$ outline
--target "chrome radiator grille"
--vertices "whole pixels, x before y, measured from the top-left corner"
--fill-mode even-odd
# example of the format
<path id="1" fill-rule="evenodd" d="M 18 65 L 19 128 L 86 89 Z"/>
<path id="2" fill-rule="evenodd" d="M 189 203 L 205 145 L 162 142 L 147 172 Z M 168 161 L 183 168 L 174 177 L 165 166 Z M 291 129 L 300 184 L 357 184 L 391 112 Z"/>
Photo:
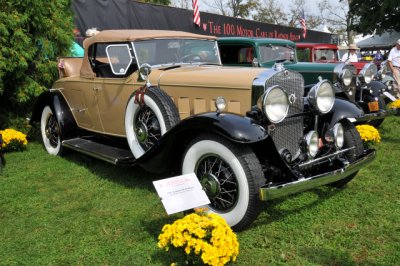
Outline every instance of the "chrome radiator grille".
<path id="1" fill-rule="evenodd" d="M 270 133 L 279 152 L 284 149 L 289 150 L 294 160 L 299 154 L 299 141 L 303 134 L 303 115 L 298 117 L 284 119 L 282 122 L 275 125 L 275 130 Z M 266 83 L 266 88 L 276 85 L 282 86 L 289 96 L 292 100 L 295 95 L 295 101 L 289 108 L 288 117 L 295 114 L 303 112 L 304 106 L 303 100 L 304 88 L 304 81 L 302 76 L 298 73 L 284 70 L 277 73 L 269 78 Z"/>

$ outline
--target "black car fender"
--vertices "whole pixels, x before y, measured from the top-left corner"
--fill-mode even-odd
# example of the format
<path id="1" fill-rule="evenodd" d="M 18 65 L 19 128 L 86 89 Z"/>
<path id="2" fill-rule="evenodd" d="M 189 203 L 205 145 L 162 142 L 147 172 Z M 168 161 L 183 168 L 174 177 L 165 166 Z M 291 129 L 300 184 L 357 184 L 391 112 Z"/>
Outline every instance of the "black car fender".
<path id="1" fill-rule="evenodd" d="M 386 85 L 382 82 L 380 81 L 375 80 L 371 81 L 371 87 L 370 87 L 372 91 L 372 95 L 376 97 L 378 97 L 387 89 Z"/>
<path id="2" fill-rule="evenodd" d="M 35 122 L 40 122 L 42 112 L 44 107 L 48 105 L 56 116 L 60 126 L 61 130 L 61 139 L 67 139 L 73 137 L 77 135 L 77 127 L 76 122 L 68 105 L 62 94 L 56 90 L 49 90 L 40 94 L 35 104 L 33 112 L 30 121 L 31 126 Z"/>
<path id="3" fill-rule="evenodd" d="M 335 101 L 334 105 L 329 113 L 326 114 L 321 116 L 323 120 L 329 123 L 329 127 L 331 128 L 338 122 L 344 119 L 348 119 L 351 122 L 355 122 L 355 120 L 364 116 L 364 112 L 359 106 L 352 102 L 348 100 L 339 98 L 336 98 Z"/>
<path id="4" fill-rule="evenodd" d="M 255 122 L 253 119 L 230 113 L 222 113 L 210 112 L 192 116 L 183 120 L 168 131 L 162 137 L 153 148 L 149 150 L 136 161 L 143 168 L 151 172 L 158 172 L 162 173 L 171 169 L 179 170 L 183 154 L 187 147 L 193 139 L 202 134 L 215 134 L 239 145 L 247 144 L 250 145 L 263 141 L 269 137 L 267 130 Z"/>

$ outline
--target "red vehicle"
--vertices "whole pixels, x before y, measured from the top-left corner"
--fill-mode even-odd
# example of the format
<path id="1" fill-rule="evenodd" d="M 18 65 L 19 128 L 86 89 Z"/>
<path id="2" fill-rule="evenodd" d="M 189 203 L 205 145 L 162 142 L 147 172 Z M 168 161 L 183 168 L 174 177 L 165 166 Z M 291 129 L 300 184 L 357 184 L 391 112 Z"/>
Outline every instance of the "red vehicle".
<path id="1" fill-rule="evenodd" d="M 296 43 L 296 48 L 298 57 L 298 61 L 303 62 L 322 62 L 331 63 L 340 61 L 339 54 L 339 47 L 335 44 L 311 43 Z M 351 64 L 355 66 L 357 70 L 357 75 L 361 71 L 366 64 L 373 61 L 360 61 L 358 62 L 351 62 Z M 380 62 L 376 62 L 379 70 Z"/>

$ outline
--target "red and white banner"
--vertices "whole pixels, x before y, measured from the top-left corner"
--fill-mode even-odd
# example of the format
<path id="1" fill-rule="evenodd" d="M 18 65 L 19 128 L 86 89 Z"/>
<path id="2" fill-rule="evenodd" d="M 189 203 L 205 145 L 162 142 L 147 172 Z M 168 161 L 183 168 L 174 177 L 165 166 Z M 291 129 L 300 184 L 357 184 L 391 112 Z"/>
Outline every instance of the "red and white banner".
<path id="1" fill-rule="evenodd" d="M 200 26 L 200 19 L 199 6 L 198 1 L 200 0 L 192 0 L 193 12 L 194 12 L 193 15 L 193 20 L 194 24 L 196 24 L 199 28 Z"/>

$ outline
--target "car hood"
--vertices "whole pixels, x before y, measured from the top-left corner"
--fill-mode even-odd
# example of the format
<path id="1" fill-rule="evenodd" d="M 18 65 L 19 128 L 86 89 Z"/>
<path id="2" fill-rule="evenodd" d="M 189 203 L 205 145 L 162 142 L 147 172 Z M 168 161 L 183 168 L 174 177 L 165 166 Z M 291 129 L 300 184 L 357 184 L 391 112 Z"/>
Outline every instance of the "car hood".
<path id="1" fill-rule="evenodd" d="M 152 69 L 152 72 L 150 76 L 150 82 L 153 84 L 158 84 L 160 87 L 165 86 L 203 87 L 238 89 L 251 90 L 254 79 L 262 72 L 266 69 L 254 68 L 247 68 L 227 67 L 211 65 L 189 65 L 187 66 L 181 66 L 165 68 L 160 68 Z"/>

